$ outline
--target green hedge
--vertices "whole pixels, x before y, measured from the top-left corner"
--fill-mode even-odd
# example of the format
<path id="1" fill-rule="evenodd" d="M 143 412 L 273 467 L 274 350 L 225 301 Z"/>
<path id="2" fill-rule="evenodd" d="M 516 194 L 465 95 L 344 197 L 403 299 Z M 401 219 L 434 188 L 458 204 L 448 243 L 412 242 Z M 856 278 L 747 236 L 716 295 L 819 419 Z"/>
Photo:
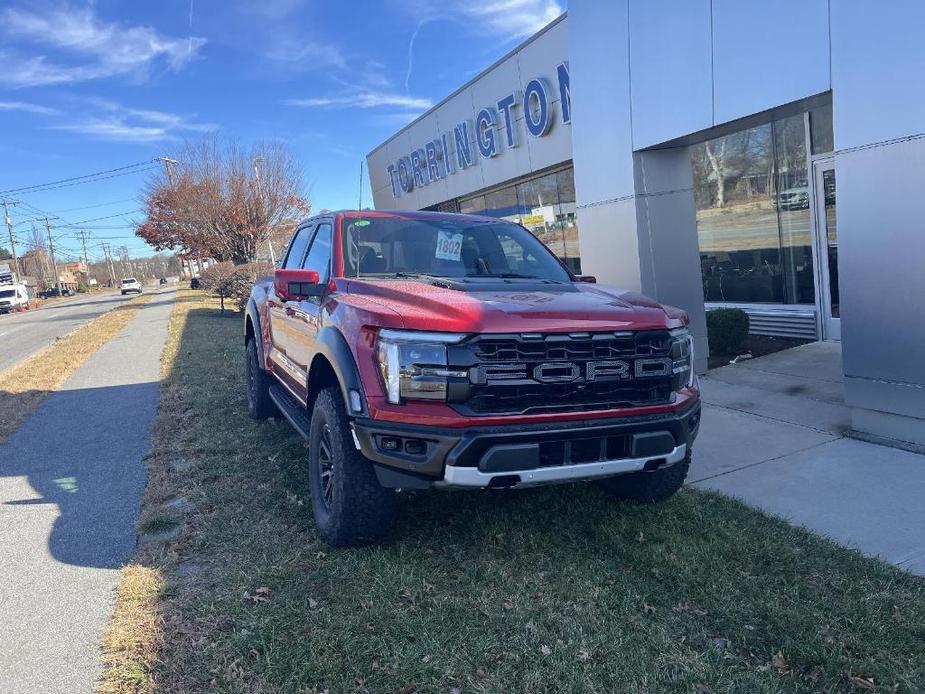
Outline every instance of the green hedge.
<path id="1" fill-rule="evenodd" d="M 706 318 L 709 344 L 711 353 L 725 355 L 734 355 L 739 352 L 747 336 L 749 329 L 749 316 L 740 309 L 723 308 L 707 311 Z"/>

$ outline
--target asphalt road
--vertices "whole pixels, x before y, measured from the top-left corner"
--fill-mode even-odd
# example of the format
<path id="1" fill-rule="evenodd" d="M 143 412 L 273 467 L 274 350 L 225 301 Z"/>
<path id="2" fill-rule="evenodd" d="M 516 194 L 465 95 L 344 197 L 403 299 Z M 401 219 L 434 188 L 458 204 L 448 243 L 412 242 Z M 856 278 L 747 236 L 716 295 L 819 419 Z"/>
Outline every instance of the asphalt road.
<path id="1" fill-rule="evenodd" d="M 52 344 L 58 338 L 76 329 L 110 309 L 115 305 L 131 298 L 135 295 L 122 296 L 118 293 L 106 293 L 101 295 L 81 296 L 72 300 L 25 312 L 0 315 L 0 373 L 17 363 Z"/>
<path id="2" fill-rule="evenodd" d="M 135 524 L 145 480 L 143 457 L 151 448 L 151 428 L 159 397 L 160 359 L 175 293 L 167 289 L 146 304 L 122 330 L 41 404 L 40 408 L 0 448 L 0 693 L 91 693 L 101 670 L 99 646 L 110 615 L 121 566 L 129 559 L 136 542 Z"/>

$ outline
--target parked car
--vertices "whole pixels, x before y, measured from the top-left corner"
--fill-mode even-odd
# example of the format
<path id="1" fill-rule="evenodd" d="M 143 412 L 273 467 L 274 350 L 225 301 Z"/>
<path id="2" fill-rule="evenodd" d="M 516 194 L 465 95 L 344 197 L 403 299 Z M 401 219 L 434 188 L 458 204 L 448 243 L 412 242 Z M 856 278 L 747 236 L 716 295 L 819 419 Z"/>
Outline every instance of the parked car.
<path id="1" fill-rule="evenodd" d="M 201 286 L 202 287 L 200 278 L 196 277 L 192 277 L 190 281 L 190 288 L 193 289 L 201 289 Z"/>
<path id="2" fill-rule="evenodd" d="M 123 278 L 120 283 L 120 289 L 122 296 L 132 292 L 140 294 L 142 293 L 142 284 L 135 278 Z"/>
<path id="3" fill-rule="evenodd" d="M 439 213 L 347 211 L 313 217 L 299 224 L 275 278 L 255 284 L 246 307 L 244 331 L 249 415 L 260 419 L 281 413 L 308 442 L 308 479 L 314 519 L 322 539 L 335 546 L 372 542 L 388 531 L 396 511 L 395 490 L 438 488 L 497 489 L 596 479 L 614 496 L 643 503 L 667 499 L 684 484 L 702 410 L 687 314 L 637 294 L 596 284 L 594 278 L 575 276 L 535 237 L 521 226 L 493 218 Z"/>
<path id="4" fill-rule="evenodd" d="M 38 294 L 39 298 L 45 299 L 57 297 L 62 295 L 60 290 L 56 287 L 52 287 L 44 290 Z"/>
<path id="5" fill-rule="evenodd" d="M 168 282 L 166 278 L 165 277 L 161 277 L 160 279 L 159 277 L 159 285 L 166 285 Z"/>
<path id="6" fill-rule="evenodd" d="M 22 284 L 10 284 L 6 285 L 0 285 L 0 315 L 14 311 L 28 310 L 30 307 L 30 302 L 26 286 Z"/>
<path id="7" fill-rule="evenodd" d="M 808 186 L 799 186 L 780 191 L 777 195 L 776 200 L 776 204 L 782 209 L 790 211 L 801 209 L 805 209 L 809 207 L 809 190 Z"/>

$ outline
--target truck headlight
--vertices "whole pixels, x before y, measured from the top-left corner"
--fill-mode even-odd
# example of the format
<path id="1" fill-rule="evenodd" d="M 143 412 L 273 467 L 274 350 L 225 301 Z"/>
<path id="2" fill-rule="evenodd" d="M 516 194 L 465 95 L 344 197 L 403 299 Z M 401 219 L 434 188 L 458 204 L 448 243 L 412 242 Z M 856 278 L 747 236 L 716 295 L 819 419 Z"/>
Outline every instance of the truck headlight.
<path id="1" fill-rule="evenodd" d="M 692 336 L 687 328 L 680 328 L 671 331 L 670 356 L 672 360 L 672 372 L 674 376 L 675 390 L 686 387 L 692 387 L 694 380 L 693 360 L 694 356 Z"/>
<path id="2" fill-rule="evenodd" d="M 468 379 L 467 370 L 448 369 L 446 345 L 458 343 L 465 338 L 465 334 L 384 329 L 379 332 L 377 346 L 377 358 L 388 402 L 399 405 L 406 399 L 446 401 L 449 379 L 454 378 Z"/>

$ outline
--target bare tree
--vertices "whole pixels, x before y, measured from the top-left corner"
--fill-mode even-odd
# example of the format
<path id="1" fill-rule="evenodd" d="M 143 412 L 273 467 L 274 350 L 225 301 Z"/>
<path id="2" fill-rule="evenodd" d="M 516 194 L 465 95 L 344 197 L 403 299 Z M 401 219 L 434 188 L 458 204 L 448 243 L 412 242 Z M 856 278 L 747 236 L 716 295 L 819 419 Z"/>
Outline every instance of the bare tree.
<path id="1" fill-rule="evenodd" d="M 718 153 L 714 151 L 709 141 L 705 142 L 707 156 L 711 166 L 712 171 L 717 183 L 716 207 L 721 208 L 725 207 L 725 182 L 726 174 L 725 170 L 727 138 L 723 137 L 721 143 Z"/>
<path id="2" fill-rule="evenodd" d="M 176 156 L 181 166 L 180 175 L 171 180 L 165 174 L 155 177 L 148 185 L 145 196 L 147 219 L 135 232 L 158 250 L 177 250 L 186 255 L 209 257 L 238 264 L 249 263 L 255 259 L 259 247 L 280 227 L 293 228 L 299 218 L 310 212 L 310 204 L 304 196 L 301 169 L 289 150 L 281 142 L 258 143 L 247 149 L 233 143 L 222 146 L 216 139 L 187 143 Z"/>

